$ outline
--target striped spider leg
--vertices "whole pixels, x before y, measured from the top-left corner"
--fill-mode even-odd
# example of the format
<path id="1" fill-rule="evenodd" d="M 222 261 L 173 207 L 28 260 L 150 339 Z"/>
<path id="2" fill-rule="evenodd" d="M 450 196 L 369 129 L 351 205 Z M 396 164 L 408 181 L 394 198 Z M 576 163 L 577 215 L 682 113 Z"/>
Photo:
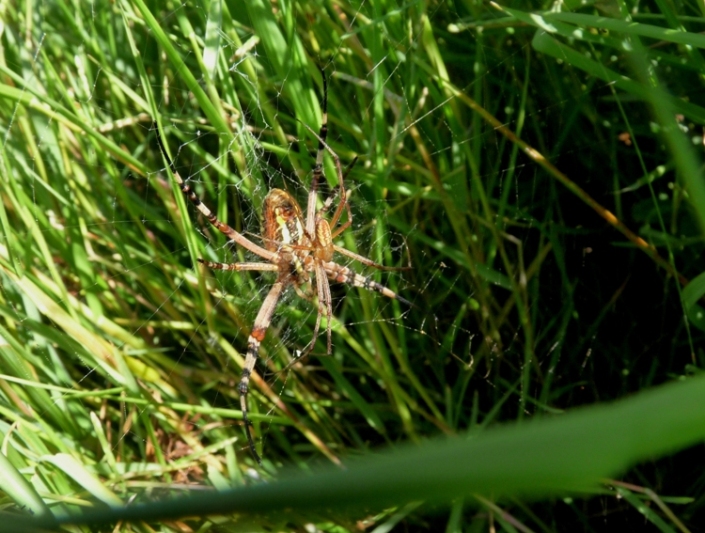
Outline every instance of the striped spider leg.
<path id="1" fill-rule="evenodd" d="M 159 147 L 182 193 L 214 227 L 231 241 L 263 259 L 266 262 L 219 263 L 198 259 L 199 262 L 212 269 L 231 271 L 269 271 L 277 273 L 277 278 L 266 296 L 256 317 L 249 337 L 245 362 L 238 388 L 244 425 L 250 451 L 260 465 L 262 460 L 256 450 L 248 415 L 248 398 L 249 383 L 257 361 L 261 344 L 270 325 L 278 302 L 285 289 L 292 286 L 298 294 L 306 296 L 306 289 L 316 295 L 317 315 L 312 338 L 297 360 L 311 352 L 318 337 L 323 315 L 327 317 L 327 353 L 331 354 L 332 346 L 331 336 L 332 306 L 329 280 L 371 290 L 409 305 L 408 301 L 386 287 L 332 260 L 335 252 L 371 267 L 387 270 L 399 269 L 381 266 L 366 258 L 334 244 L 333 240 L 352 224 L 352 217 L 344 183 L 347 172 L 343 173 L 339 157 L 326 143 L 327 131 L 327 80 L 323 75 L 322 122 L 318 135 L 313 131 L 319 142 L 308 200 L 305 220 L 299 203 L 288 192 L 274 187 L 264 199 L 263 216 L 262 247 L 219 220 L 209 208 L 203 204 L 191 188 L 180 176 L 167 152 L 156 124 L 155 129 Z M 326 150 L 334 160 L 338 184 L 321 208 L 317 210 L 318 184 L 323 175 L 323 155 Z M 338 202 L 329 223 L 324 216 L 332 207 L 337 197 Z M 340 223 L 344 211 L 347 215 L 345 222 Z M 312 286 L 315 277 L 315 292 Z"/>

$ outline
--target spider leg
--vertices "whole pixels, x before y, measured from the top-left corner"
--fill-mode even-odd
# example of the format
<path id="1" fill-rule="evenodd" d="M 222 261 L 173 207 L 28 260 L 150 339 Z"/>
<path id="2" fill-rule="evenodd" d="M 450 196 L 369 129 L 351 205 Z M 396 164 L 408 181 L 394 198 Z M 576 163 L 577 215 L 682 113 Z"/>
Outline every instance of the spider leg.
<path id="1" fill-rule="evenodd" d="M 334 245 L 333 245 L 335 251 L 339 253 L 357 261 L 363 264 L 380 270 L 389 271 L 400 271 L 411 270 L 411 267 L 392 267 L 381 265 L 367 258 L 344 248 Z"/>
<path id="2" fill-rule="evenodd" d="M 318 184 L 323 172 L 323 159 L 324 147 L 328 132 L 328 125 L 327 104 L 328 92 L 327 79 L 325 72 L 321 71 L 323 86 L 323 97 L 321 103 L 322 120 L 319 132 L 316 136 L 319 141 L 316 157 L 316 163 L 313 170 L 311 184 L 308 198 L 306 220 L 306 230 L 309 235 L 313 235 L 315 226 L 316 215 L 317 193 Z M 304 124 L 305 127 L 311 131 L 311 128 Z"/>
<path id="3" fill-rule="evenodd" d="M 316 213 L 316 219 L 319 219 L 323 217 L 331 207 L 339 193 L 339 187 L 335 186 L 332 190 L 331 194 L 325 200 L 322 207 Z"/>
<path id="4" fill-rule="evenodd" d="M 331 331 L 332 313 L 332 298 L 327 273 L 321 262 L 317 261 L 314 266 L 314 270 L 316 282 L 317 308 L 317 316 L 311 340 L 296 358 L 297 361 L 307 356 L 313 349 L 319 334 L 323 315 L 325 312 L 327 319 L 327 354 L 330 354 L 332 350 L 332 335 Z"/>
<path id="5" fill-rule="evenodd" d="M 276 256 L 274 252 L 269 251 L 254 243 L 232 228 L 218 219 L 214 213 L 203 203 L 191 188 L 181 177 L 167 152 L 160 133 L 158 125 L 154 122 L 154 127 L 156 134 L 157 143 L 182 193 L 214 227 L 228 238 L 244 248 L 261 257 L 270 261 L 274 261 Z"/>
<path id="6" fill-rule="evenodd" d="M 326 272 L 321 263 L 317 261 L 315 274 L 317 283 L 318 303 L 318 317 L 316 326 L 318 327 L 322 313 L 325 309 L 327 321 L 327 354 L 330 355 L 332 350 L 331 326 L 332 318 L 332 298 L 330 290 L 330 286 Z M 319 333 L 316 329 L 315 334 Z M 315 336 L 312 342 L 315 342 Z"/>
<path id="7" fill-rule="evenodd" d="M 335 199 L 339 194 L 340 186 L 336 185 L 329 196 L 325 201 L 321 209 L 315 214 L 318 221 L 331 207 Z M 332 238 L 336 237 L 346 230 L 352 223 L 352 217 L 349 205 L 347 199 L 351 192 L 347 190 L 345 195 L 346 201 L 346 209 L 348 214 L 348 218 L 346 222 L 337 228 L 335 230 L 332 234 Z M 343 180 L 347 179 L 350 172 L 358 160 L 357 155 L 348 165 L 345 170 L 343 176 Z M 333 227 L 340 221 L 335 219 L 331 220 L 330 226 Z"/>
<path id="8" fill-rule="evenodd" d="M 261 459 L 256 450 L 250 427 L 251 423 L 248 417 L 248 408 L 247 397 L 250 378 L 255 366 L 259 353 L 260 346 L 263 339 L 269 326 L 278 301 L 285 286 L 283 281 L 279 280 L 273 284 L 258 313 L 255 319 L 253 327 L 248 339 L 248 347 L 240 382 L 238 388 L 240 395 L 240 400 L 242 415 L 249 447 L 251 452 L 257 463 L 261 465 Z"/>
<path id="9" fill-rule="evenodd" d="M 344 187 L 344 182 L 345 176 L 342 169 L 342 165 L 339 157 L 320 135 L 316 134 L 310 126 L 302 123 L 304 127 L 310 131 L 319 141 L 319 154 L 321 161 L 321 169 L 318 173 L 319 178 L 322 174 L 322 152 L 321 148 L 328 152 L 333 160 L 336 168 L 336 174 L 338 178 L 341 199 L 335 212 L 331 220 L 330 225 L 335 226 L 342 215 L 344 208 L 347 213 L 349 222 L 353 219 L 347 199 L 347 193 Z M 312 190 L 309 193 L 309 205 L 313 199 L 315 205 L 317 181 L 312 182 Z M 307 216 L 312 213 L 315 214 L 315 209 L 308 205 Z M 314 170 L 314 178 L 316 177 L 315 168 Z M 326 127 L 326 136 L 327 134 L 327 125 Z M 307 230 L 308 228 L 308 219 L 307 221 Z M 316 188 L 313 187 L 315 183 Z"/>
<path id="10" fill-rule="evenodd" d="M 348 203 L 347 198 L 350 191 L 345 191 L 341 196 L 341 204 L 340 203 L 330 222 L 331 227 L 335 227 L 338 223 L 342 214 L 342 209 L 340 205 L 344 202 L 347 215 L 347 221 L 335 230 L 333 237 L 336 237 L 340 234 L 352 224 L 352 215 L 349 203 Z M 358 156 L 355 156 L 353 160 L 349 163 L 344 172 L 339 177 L 340 184 L 336 187 L 340 189 L 343 185 L 345 180 L 358 160 Z M 339 163 L 337 166 L 338 172 L 340 168 Z"/>
<path id="11" fill-rule="evenodd" d="M 255 262 L 239 263 L 227 263 L 213 262 L 202 259 L 198 259 L 198 262 L 213 270 L 234 271 L 279 271 L 280 267 L 276 264 L 270 263 L 259 263 Z"/>
<path id="12" fill-rule="evenodd" d="M 319 141 L 308 199 L 306 221 L 306 229 L 309 235 L 313 235 L 315 226 L 318 185 L 323 172 L 323 157 L 324 151 L 328 151 L 335 162 L 337 178 L 339 182 L 338 186 L 340 191 L 341 200 L 332 218 L 331 226 L 335 226 L 342 215 L 343 209 L 347 209 L 348 219 L 351 223 L 352 217 L 350 209 L 346 199 L 346 193 L 344 185 L 344 181 L 357 158 L 347 167 L 345 172 L 342 171 L 341 163 L 339 158 L 326 142 L 328 131 L 328 116 L 327 112 L 328 90 L 327 78 L 325 72 L 321 70 L 323 85 L 323 96 L 321 101 L 322 121 L 318 134 L 307 124 L 302 123 Z"/>
<path id="13" fill-rule="evenodd" d="M 330 195 L 326 199 L 321 207 L 316 214 L 316 217 L 319 218 L 323 216 L 331 207 L 336 198 L 339 194 L 340 186 L 336 185 L 331 191 Z M 344 175 L 344 179 L 346 179 L 359 158 L 357 155 L 348 165 L 345 170 Z M 346 193 L 346 199 L 351 194 L 350 189 Z"/>
<path id="14" fill-rule="evenodd" d="M 414 306 L 409 301 L 400 296 L 390 289 L 378 283 L 367 277 L 361 275 L 348 268 L 333 262 L 324 262 L 323 265 L 328 278 L 337 282 L 349 284 L 358 287 L 377 292 L 389 298 L 397 300 L 409 306 Z"/>

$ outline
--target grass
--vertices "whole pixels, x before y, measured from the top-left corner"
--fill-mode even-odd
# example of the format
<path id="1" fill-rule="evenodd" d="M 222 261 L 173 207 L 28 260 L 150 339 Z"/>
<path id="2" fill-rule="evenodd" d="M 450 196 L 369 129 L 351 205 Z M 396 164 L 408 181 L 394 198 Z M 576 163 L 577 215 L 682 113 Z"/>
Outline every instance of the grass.
<path id="1" fill-rule="evenodd" d="M 701 157 L 703 105 L 702 13 L 685 6 L 567 6 L 560 12 L 531 5 L 239 2 L 147 3 L 137 0 L 75 4 L 61 1 L 0 5 L 0 184 L 0 351 L 0 494 L 5 512 L 0 531 L 42 526 L 70 529 L 202 529 L 413 530 L 600 531 L 606 524 L 627 529 L 647 521 L 659 531 L 686 531 L 702 520 L 702 483 L 703 393 L 702 231 L 705 221 Z M 389 266 L 412 265 L 409 271 L 382 272 L 357 268 L 414 302 L 411 309 L 361 289 L 335 287 L 334 354 L 326 357 L 324 338 L 305 361 L 294 361 L 311 337 L 316 315 L 311 304 L 290 291 L 280 304 L 253 381 L 249 408 L 265 465 L 259 469 L 246 448 L 237 388 L 251 324 L 272 281 L 271 276 L 211 272 L 197 265 L 201 256 L 213 261 L 252 260 L 207 226 L 169 178 L 155 140 L 153 121 L 158 121 L 180 172 L 221 219 L 249 235 L 259 234 L 259 212 L 267 189 L 281 186 L 304 200 L 317 142 L 304 125 L 317 129 L 321 119 L 319 65 L 330 78 L 329 142 L 345 163 L 361 158 L 349 177 L 354 225 L 340 240 L 348 248 Z M 327 180 L 335 186 L 332 162 L 326 159 Z"/>

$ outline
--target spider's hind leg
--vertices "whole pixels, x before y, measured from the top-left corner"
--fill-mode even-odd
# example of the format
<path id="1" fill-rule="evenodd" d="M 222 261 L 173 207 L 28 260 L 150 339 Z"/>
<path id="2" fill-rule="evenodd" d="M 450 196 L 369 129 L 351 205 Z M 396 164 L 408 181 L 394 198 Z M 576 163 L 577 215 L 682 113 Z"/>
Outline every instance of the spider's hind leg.
<path id="1" fill-rule="evenodd" d="M 170 169 L 174 179 L 182 193 L 192 204 L 208 221 L 212 225 L 229 239 L 239 245 L 262 258 L 271 261 L 275 258 L 275 254 L 250 241 L 241 234 L 223 222 L 219 220 L 215 214 L 200 199 L 193 189 L 184 180 L 180 175 L 168 153 L 157 124 L 156 121 L 153 125 L 156 136 L 157 143 L 162 154 Z"/>
<path id="2" fill-rule="evenodd" d="M 328 89 L 327 77 L 322 69 L 321 71 L 323 86 L 323 96 L 321 102 L 321 111 L 322 117 L 320 129 L 317 135 L 318 141 L 318 146 L 316 156 L 316 162 L 312 173 L 312 177 L 308 200 L 306 218 L 306 229 L 310 236 L 313 234 L 315 222 L 316 205 L 318 185 L 323 173 L 323 158 L 328 132 L 328 116 L 327 111 Z M 307 129 L 311 130 L 308 126 L 304 125 Z"/>

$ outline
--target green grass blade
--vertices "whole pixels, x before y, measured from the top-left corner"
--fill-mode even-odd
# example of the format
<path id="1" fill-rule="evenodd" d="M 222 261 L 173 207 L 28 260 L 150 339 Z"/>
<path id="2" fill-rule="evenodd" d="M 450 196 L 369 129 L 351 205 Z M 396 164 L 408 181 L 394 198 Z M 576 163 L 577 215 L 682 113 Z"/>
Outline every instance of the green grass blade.
<path id="1" fill-rule="evenodd" d="M 137 505 L 100 514 L 91 513 L 84 518 L 63 519 L 72 523 L 106 523 L 121 519 L 136 520 L 172 519 L 198 513 L 278 514 L 294 508 L 300 513 L 338 509 L 347 513 L 369 508 L 378 508 L 419 500 L 439 503 L 474 494 L 543 497 L 594 490 L 603 479 L 614 475 L 639 462 L 692 445 L 705 437 L 705 375 L 682 382 L 668 384 L 613 404 L 588 407 L 555 418 L 531 421 L 488 430 L 474 437 L 434 440 L 419 446 L 407 446 L 348 462 L 345 469 L 330 467 L 305 476 L 290 474 L 279 481 L 217 494 L 197 495 L 172 501 Z"/>

